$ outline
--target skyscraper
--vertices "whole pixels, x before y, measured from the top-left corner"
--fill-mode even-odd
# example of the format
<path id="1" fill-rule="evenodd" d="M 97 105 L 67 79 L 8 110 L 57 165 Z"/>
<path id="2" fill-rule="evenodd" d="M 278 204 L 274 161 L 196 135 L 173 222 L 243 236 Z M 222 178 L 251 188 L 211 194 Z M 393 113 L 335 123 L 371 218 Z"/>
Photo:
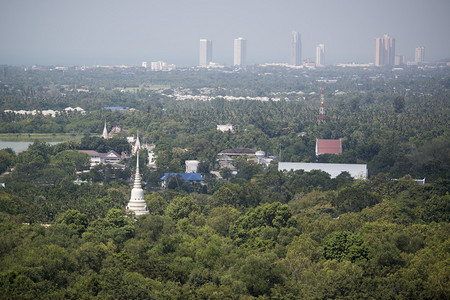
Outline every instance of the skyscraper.
<path id="1" fill-rule="evenodd" d="M 325 51 L 324 44 L 318 44 L 316 48 L 316 66 L 324 66 L 325 64 Z"/>
<path id="2" fill-rule="evenodd" d="M 241 37 L 234 40 L 234 66 L 245 67 L 246 65 L 246 40 Z"/>
<path id="3" fill-rule="evenodd" d="M 291 65 L 297 66 L 302 65 L 302 51 L 301 36 L 298 32 L 294 31 L 292 32 L 291 49 L 291 57 L 290 61 Z"/>
<path id="4" fill-rule="evenodd" d="M 393 66 L 395 63 L 395 39 L 390 37 L 387 33 L 381 38 L 376 38 L 375 53 L 375 66 L 379 66 L 388 65 Z"/>
<path id="5" fill-rule="evenodd" d="M 207 67 L 212 60 L 212 41 L 210 40 L 204 39 L 200 39 L 200 43 L 199 60 L 199 65 L 203 67 Z"/>
<path id="6" fill-rule="evenodd" d="M 395 58 L 394 65 L 397 66 L 406 64 L 406 57 L 402 55 L 395 55 Z"/>
<path id="7" fill-rule="evenodd" d="M 426 48 L 422 47 L 416 47 L 415 50 L 415 62 L 418 63 L 423 63 L 424 61 L 424 49 Z"/>

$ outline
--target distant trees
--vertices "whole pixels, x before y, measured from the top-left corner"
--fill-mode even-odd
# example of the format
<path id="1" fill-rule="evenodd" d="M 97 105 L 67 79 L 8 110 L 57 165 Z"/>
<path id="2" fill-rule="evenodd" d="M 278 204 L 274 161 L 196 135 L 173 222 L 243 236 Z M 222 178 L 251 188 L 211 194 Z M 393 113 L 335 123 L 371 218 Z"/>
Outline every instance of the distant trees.
<path id="1" fill-rule="evenodd" d="M 111 139 L 104 139 L 98 136 L 86 136 L 81 139 L 79 147 L 80 150 L 92 150 L 97 151 L 101 153 L 105 153 L 111 150 L 113 150 L 120 154 L 123 152 L 127 153 L 131 153 L 131 146 L 125 139 L 121 138 L 115 137 Z"/>
<path id="2" fill-rule="evenodd" d="M 74 175 L 76 171 L 88 170 L 90 166 L 90 157 L 86 153 L 82 153 L 75 151 L 63 151 L 58 153 L 51 158 L 50 163 L 52 165 L 56 168 L 64 170 L 67 174 Z"/>
<path id="3" fill-rule="evenodd" d="M 324 258 L 329 260 L 334 259 L 339 261 L 348 260 L 354 262 L 361 259 L 367 259 L 368 255 L 368 247 L 364 243 L 362 237 L 356 234 L 349 232 L 336 232 L 332 234 L 325 239 L 323 254 Z"/>
<path id="4" fill-rule="evenodd" d="M 0 174 L 8 170 L 11 165 L 12 167 L 15 157 L 15 153 L 11 150 L 13 149 L 4 149 L 0 150 Z"/>
<path id="5" fill-rule="evenodd" d="M 123 208 L 127 199 L 122 199 L 119 206 L 105 211 L 105 207 L 126 196 L 119 188 L 94 185 L 55 187 L 20 186 L 16 183 L 1 191 L 0 200 L 0 261 L 0 287 L 11 297 L 39 297 L 38 291 L 51 295 L 71 295 L 75 297 L 169 297 L 176 295 L 231 297 L 298 297 L 319 298 L 374 296 L 411 296 L 437 298 L 447 298 L 447 280 L 443 263 L 449 257 L 443 246 L 448 239 L 448 213 L 440 203 L 444 203 L 447 196 L 439 184 L 418 185 L 409 178 L 393 181 L 383 181 L 381 177 L 363 187 L 352 181 L 337 190 L 302 192 L 287 204 L 276 202 L 233 207 L 227 204 L 211 207 L 213 195 L 187 194 L 183 192 L 166 191 L 147 194 L 146 198 L 151 214 L 134 218 L 127 215 Z M 349 212 L 331 208 L 335 200 L 346 193 L 383 195 L 383 200 Z M 53 212 L 56 216 L 48 227 L 22 224 L 33 214 L 35 221 L 46 220 L 45 212 Z M 238 184 L 227 183 L 228 188 L 236 189 L 239 202 L 251 188 L 243 189 Z M 24 211 L 24 203 L 35 208 Z M 303 205 L 292 205 L 300 198 Z M 61 206 L 60 197 L 69 205 Z M 101 203 L 97 209 L 92 203 Z"/>
<path id="6" fill-rule="evenodd" d="M 333 204 L 337 208 L 338 212 L 342 213 L 347 212 L 358 212 L 367 207 L 375 205 L 381 201 L 381 197 L 371 192 L 369 186 L 361 183 L 356 183 L 356 184 L 349 186 L 343 188 L 339 190 Z"/>
<path id="7" fill-rule="evenodd" d="M 395 97 L 393 102 L 394 110 L 397 113 L 402 113 L 405 107 L 405 100 L 403 96 L 398 96 L 396 97 Z"/>

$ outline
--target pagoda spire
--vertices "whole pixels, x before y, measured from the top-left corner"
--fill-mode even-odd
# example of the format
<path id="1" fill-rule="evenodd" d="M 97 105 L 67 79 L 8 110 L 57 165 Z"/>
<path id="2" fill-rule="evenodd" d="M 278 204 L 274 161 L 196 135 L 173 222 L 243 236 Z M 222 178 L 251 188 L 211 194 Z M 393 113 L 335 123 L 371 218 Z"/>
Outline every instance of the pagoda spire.
<path id="1" fill-rule="evenodd" d="M 137 151 L 137 155 L 136 172 L 135 177 L 134 184 L 133 188 L 142 189 L 141 182 L 141 178 L 139 170 L 139 154 Z"/>
<path id="2" fill-rule="evenodd" d="M 133 152 L 132 150 L 133 153 L 137 153 L 141 147 L 141 146 L 138 133 L 137 131 L 137 136 L 135 144 L 133 148 Z"/>
<path id="3" fill-rule="evenodd" d="M 108 139 L 109 138 L 108 131 L 106 125 L 106 120 L 105 120 L 103 132 L 102 136 L 104 139 Z"/>

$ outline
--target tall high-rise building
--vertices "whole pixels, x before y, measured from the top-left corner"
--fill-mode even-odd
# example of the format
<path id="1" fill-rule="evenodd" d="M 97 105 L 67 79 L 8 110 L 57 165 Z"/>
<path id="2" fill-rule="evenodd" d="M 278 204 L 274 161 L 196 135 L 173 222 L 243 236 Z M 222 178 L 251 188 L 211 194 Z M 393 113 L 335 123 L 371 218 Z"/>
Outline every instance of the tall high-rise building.
<path id="1" fill-rule="evenodd" d="M 418 63 L 423 63 L 424 61 L 424 52 L 425 48 L 423 47 L 416 47 L 415 50 L 415 62 Z"/>
<path id="2" fill-rule="evenodd" d="M 316 46 L 316 66 L 324 66 L 325 64 L 325 48 L 324 44 L 320 44 Z"/>
<path id="3" fill-rule="evenodd" d="M 246 40 L 241 37 L 234 40 L 234 66 L 245 67 L 246 65 Z"/>
<path id="4" fill-rule="evenodd" d="M 290 61 L 291 65 L 297 66 L 302 65 L 302 49 L 301 36 L 298 32 L 294 31 L 292 32 L 291 49 L 291 54 Z"/>
<path id="5" fill-rule="evenodd" d="M 402 55 L 395 55 L 395 59 L 394 64 L 395 66 L 404 65 L 406 64 L 406 57 Z"/>
<path id="6" fill-rule="evenodd" d="M 381 38 L 376 38 L 375 53 L 375 66 L 379 66 L 388 65 L 393 66 L 395 63 L 395 39 L 390 37 L 387 33 Z"/>
<path id="7" fill-rule="evenodd" d="M 212 41 L 210 40 L 204 39 L 200 39 L 200 43 L 199 60 L 199 65 L 203 67 L 207 67 L 212 60 Z"/>

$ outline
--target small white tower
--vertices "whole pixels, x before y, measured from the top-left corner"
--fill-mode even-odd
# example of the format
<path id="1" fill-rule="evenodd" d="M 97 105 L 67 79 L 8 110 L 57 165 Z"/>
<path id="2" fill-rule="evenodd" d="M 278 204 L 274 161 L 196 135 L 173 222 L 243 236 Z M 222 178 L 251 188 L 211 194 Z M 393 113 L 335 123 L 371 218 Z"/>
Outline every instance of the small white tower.
<path id="1" fill-rule="evenodd" d="M 136 215 L 137 216 L 150 213 L 149 212 L 144 199 L 144 192 L 141 186 L 141 179 L 139 171 L 139 152 L 137 152 L 137 158 L 136 171 L 133 189 L 132 188 L 130 200 L 126 208 L 128 210 L 134 211 Z"/>
<path id="2" fill-rule="evenodd" d="M 261 164 L 262 164 L 265 156 L 265 152 L 263 151 L 256 151 L 256 153 L 255 154 L 258 160 L 258 163 Z"/>
<path id="3" fill-rule="evenodd" d="M 106 119 L 105 122 L 102 136 L 104 139 L 108 139 L 109 138 L 108 131 L 106 125 Z"/>

